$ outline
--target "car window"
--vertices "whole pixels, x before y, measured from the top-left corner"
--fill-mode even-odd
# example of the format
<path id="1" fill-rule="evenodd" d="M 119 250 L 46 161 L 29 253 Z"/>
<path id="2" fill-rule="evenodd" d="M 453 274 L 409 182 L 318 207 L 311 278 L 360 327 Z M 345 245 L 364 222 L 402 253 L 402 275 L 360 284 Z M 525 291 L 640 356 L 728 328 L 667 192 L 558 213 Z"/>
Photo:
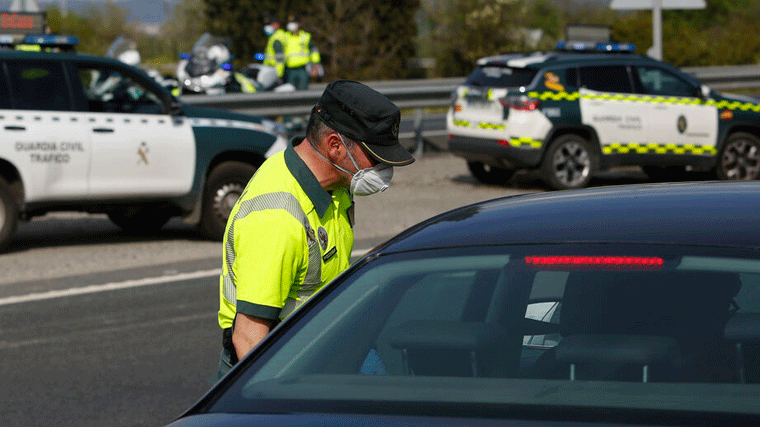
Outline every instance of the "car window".
<path id="1" fill-rule="evenodd" d="M 153 89 L 143 84 L 133 77 L 119 70 L 102 67 L 92 67 L 80 65 L 78 74 L 87 99 L 89 111 L 96 112 L 110 112 L 144 114 L 160 114 L 164 110 L 161 98 Z"/>
<path id="2" fill-rule="evenodd" d="M 72 109 L 72 103 L 62 63 L 58 61 L 7 61 L 7 66 L 15 107 L 22 110 L 44 110 L 67 111 Z"/>
<path id="3" fill-rule="evenodd" d="M 378 402 L 378 411 L 388 410 L 379 403 L 397 400 L 408 401 L 437 395 L 439 399 L 481 403 L 583 405 L 657 409 L 669 408 L 734 410 L 742 404 L 759 413 L 760 361 L 760 261 L 749 251 L 704 248 L 620 246 L 576 244 L 426 251 L 386 256 L 353 274 L 294 323 L 288 331 L 247 368 L 209 410 L 215 412 L 278 411 L 275 405 L 290 401 Z M 745 394 L 747 400 L 723 407 L 723 392 L 735 396 Z M 436 389 L 437 393 L 413 393 L 418 386 Z M 539 397 L 552 389 L 551 401 Z"/>
<path id="4" fill-rule="evenodd" d="M 491 87 L 504 88 L 526 86 L 530 84 L 538 71 L 531 68 L 516 68 L 498 65 L 488 65 L 478 67 L 470 74 L 466 80 L 465 85 Z"/>
<path id="5" fill-rule="evenodd" d="M 633 92 L 626 66 L 610 65 L 602 66 L 587 66 L 579 68 L 580 74 L 580 82 L 581 86 L 592 90 L 604 92 L 627 93 L 633 93 Z"/>
<path id="6" fill-rule="evenodd" d="M 672 73 L 665 70 L 653 67 L 642 66 L 638 66 L 633 68 L 642 88 L 641 92 L 647 94 L 667 96 L 695 97 L 695 90 L 694 86 Z"/>
<path id="7" fill-rule="evenodd" d="M 8 84 L 3 68 L 0 63 L 0 108 L 4 109 L 8 109 L 12 108 L 12 101 Z"/>

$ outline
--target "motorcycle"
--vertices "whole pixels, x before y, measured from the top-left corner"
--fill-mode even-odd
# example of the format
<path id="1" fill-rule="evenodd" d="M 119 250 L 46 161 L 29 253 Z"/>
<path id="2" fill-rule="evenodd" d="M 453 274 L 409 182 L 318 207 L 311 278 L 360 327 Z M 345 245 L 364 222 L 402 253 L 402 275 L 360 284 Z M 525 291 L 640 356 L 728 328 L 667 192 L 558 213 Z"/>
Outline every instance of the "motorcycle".
<path id="1" fill-rule="evenodd" d="M 229 48 L 229 41 L 225 38 L 214 36 L 209 33 L 204 33 L 196 42 L 192 49 L 190 54 L 181 54 L 177 69 L 177 76 L 180 83 L 180 94 L 195 94 L 216 95 L 228 93 L 253 93 L 273 90 L 278 92 L 296 90 L 292 85 L 280 85 L 275 68 L 261 64 L 250 64 L 241 70 L 235 70 L 231 63 L 232 57 Z"/>

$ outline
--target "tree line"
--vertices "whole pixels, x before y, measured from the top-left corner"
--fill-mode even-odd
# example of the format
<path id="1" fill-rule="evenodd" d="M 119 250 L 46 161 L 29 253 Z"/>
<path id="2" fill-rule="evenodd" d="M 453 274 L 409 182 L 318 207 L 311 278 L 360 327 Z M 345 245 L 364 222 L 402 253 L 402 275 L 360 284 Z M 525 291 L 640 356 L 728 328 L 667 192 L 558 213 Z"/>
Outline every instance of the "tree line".
<path id="1" fill-rule="evenodd" d="M 602 2 L 570 0 L 184 0 L 174 3 L 158 34 L 146 34 L 135 21 L 130 21 L 128 11 L 111 0 L 65 16 L 53 5 L 46 10 L 51 31 L 76 35 L 80 40 L 78 51 L 103 55 L 112 41 L 122 34 L 136 41 L 144 63 L 151 66 L 171 68 L 181 52 L 188 52 L 197 38 L 205 31 L 228 37 L 237 65 L 253 62 L 256 54 L 264 51 L 266 36 L 263 31 L 265 15 L 275 13 L 284 23 L 290 15 L 300 16 L 303 29 L 310 32 L 321 53 L 327 80 L 342 78 L 365 80 L 464 76 L 468 74 L 479 57 L 503 53 L 553 49 L 557 42 L 565 38 L 564 27 L 569 24 L 608 25 L 614 40 L 635 43 L 638 53 L 645 54 L 652 42 L 651 11 L 620 12 L 611 10 Z M 663 10 L 663 59 L 679 67 L 690 66 L 753 64 L 760 60 L 760 39 L 755 30 L 760 22 L 760 0 L 707 0 L 707 10 Z M 413 59 L 427 58 L 422 68 Z"/>

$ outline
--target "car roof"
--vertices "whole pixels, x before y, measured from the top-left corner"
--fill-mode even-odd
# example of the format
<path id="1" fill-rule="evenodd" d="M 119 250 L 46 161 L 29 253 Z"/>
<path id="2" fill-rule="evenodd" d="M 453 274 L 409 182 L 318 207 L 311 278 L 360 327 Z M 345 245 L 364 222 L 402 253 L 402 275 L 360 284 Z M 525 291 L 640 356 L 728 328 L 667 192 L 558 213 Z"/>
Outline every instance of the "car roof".
<path id="1" fill-rule="evenodd" d="M 89 61 L 107 63 L 113 63 L 119 61 L 113 58 L 73 52 L 33 52 L 8 49 L 0 49 L 0 59 L 9 60 L 23 60 L 44 59 L 49 60 L 53 59 L 66 60 L 84 59 Z"/>
<path id="2" fill-rule="evenodd" d="M 662 62 L 646 56 L 630 53 L 595 53 L 564 51 L 559 51 L 555 52 L 540 52 L 529 54 L 511 54 L 499 55 L 482 58 L 478 61 L 478 66 L 497 64 L 518 67 L 541 68 L 548 66 L 573 66 L 593 64 L 616 63 L 632 63 L 636 62 L 647 63 L 666 64 Z"/>
<path id="3" fill-rule="evenodd" d="M 438 248 L 515 244 L 610 243 L 674 244 L 750 248 L 760 248 L 760 223 L 756 220 L 760 207 L 760 182 L 696 182 L 698 183 L 647 184 L 528 194 L 492 200 L 463 207 L 436 216 L 409 229 L 379 248 L 382 253 Z"/>

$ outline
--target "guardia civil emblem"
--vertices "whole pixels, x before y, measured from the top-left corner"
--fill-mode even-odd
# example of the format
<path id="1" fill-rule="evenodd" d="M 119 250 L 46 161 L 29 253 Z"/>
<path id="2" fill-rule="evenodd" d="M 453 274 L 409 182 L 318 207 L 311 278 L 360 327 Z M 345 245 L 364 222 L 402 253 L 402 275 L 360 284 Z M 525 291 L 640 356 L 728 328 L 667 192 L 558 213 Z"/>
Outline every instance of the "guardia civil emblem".
<path id="1" fill-rule="evenodd" d="M 326 231 L 321 225 L 318 229 L 317 234 L 319 241 L 323 251 L 326 250 L 328 243 L 328 235 Z"/>

